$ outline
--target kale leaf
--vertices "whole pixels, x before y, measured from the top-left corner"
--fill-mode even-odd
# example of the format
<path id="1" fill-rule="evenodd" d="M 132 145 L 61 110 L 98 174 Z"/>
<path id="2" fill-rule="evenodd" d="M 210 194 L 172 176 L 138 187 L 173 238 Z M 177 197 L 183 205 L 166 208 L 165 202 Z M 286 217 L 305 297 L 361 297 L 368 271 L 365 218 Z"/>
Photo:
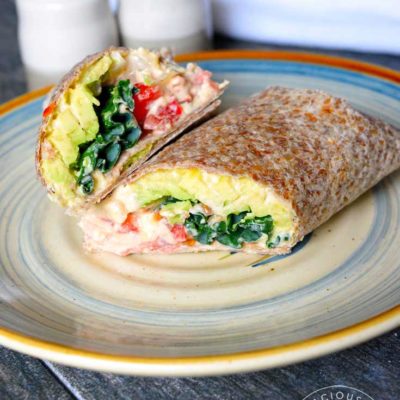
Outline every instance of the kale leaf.
<path id="1" fill-rule="evenodd" d="M 221 221 L 210 225 L 210 217 L 200 213 L 194 214 L 190 213 L 184 224 L 189 234 L 197 241 L 203 244 L 210 244 L 215 240 L 224 245 L 236 248 L 241 248 L 244 242 L 256 242 L 264 233 L 268 238 L 271 234 L 274 226 L 272 217 L 269 215 L 262 217 L 246 218 L 247 211 L 236 214 L 228 214 L 226 221 Z"/>
<path id="2" fill-rule="evenodd" d="M 267 244 L 269 248 L 274 247 L 279 244 L 280 238 L 273 243 L 270 242 L 274 226 L 273 218 L 269 215 L 261 217 L 248 218 L 249 211 L 244 211 L 236 214 L 234 213 L 229 214 L 225 220 L 213 223 L 211 217 L 200 212 L 194 213 L 190 212 L 184 223 L 187 232 L 197 241 L 202 244 L 210 244 L 215 240 L 224 245 L 237 249 L 242 247 L 244 242 L 254 242 L 261 238 L 264 233 L 268 237 Z M 171 196 L 165 196 L 157 207 L 161 207 L 165 205 L 182 201 Z M 196 200 L 188 200 L 194 205 L 199 202 Z"/>
<path id="3" fill-rule="evenodd" d="M 100 105 L 96 109 L 96 113 L 99 119 L 100 129 L 94 140 L 83 144 L 79 146 L 79 153 L 76 161 L 69 167 L 75 171 L 77 182 L 84 194 L 90 194 L 94 188 L 94 182 L 92 173 L 97 169 L 104 173 L 110 171 L 117 163 L 123 151 L 134 146 L 140 138 L 142 132 L 133 114 L 134 108 L 134 103 L 133 96 L 137 90 L 129 80 L 120 80 L 116 85 L 104 88 L 99 96 Z"/>

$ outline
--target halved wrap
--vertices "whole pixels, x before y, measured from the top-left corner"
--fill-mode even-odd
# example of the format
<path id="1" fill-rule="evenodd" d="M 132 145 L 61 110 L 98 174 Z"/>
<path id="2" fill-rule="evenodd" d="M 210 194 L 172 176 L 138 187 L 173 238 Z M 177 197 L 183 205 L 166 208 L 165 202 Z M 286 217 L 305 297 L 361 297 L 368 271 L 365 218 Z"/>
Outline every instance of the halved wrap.
<path id="1" fill-rule="evenodd" d="M 391 126 L 354 110 L 346 101 L 318 91 L 273 87 L 247 100 L 204 124 L 163 150 L 125 181 L 106 199 L 83 216 L 79 224 L 83 230 L 86 249 L 112 252 L 121 255 L 133 253 L 168 253 L 213 250 L 237 250 L 250 253 L 271 254 L 285 254 L 307 234 L 400 166 L 400 132 Z"/>
<path id="2" fill-rule="evenodd" d="M 99 201 L 113 189 L 115 185 L 169 141 L 216 108 L 220 103 L 218 99 L 227 83 L 218 84 L 211 79 L 211 73 L 191 63 L 184 68 L 173 62 L 168 55 L 143 49 L 111 48 L 88 57 L 72 69 L 64 78 L 56 89 L 47 107 L 44 111 L 37 150 L 37 170 L 52 199 L 74 212 L 88 204 Z"/>

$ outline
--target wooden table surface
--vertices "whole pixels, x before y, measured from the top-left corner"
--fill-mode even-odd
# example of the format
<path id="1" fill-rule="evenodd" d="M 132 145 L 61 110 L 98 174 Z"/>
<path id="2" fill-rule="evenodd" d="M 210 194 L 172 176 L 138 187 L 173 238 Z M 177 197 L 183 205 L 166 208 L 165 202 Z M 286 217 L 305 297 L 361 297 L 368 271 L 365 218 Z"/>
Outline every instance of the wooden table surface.
<path id="1" fill-rule="evenodd" d="M 153 378 L 129 377 L 88 371 L 61 366 L 47 361 L 37 359 L 0 347 L 0 400 L 39 399 L 83 399 L 87 400 L 118 399 L 222 399 L 300 400 L 316 389 L 332 385 L 345 385 L 358 388 L 377 400 L 400 400 L 400 330 L 396 330 L 362 345 L 314 360 L 282 368 L 252 373 L 206 378 Z M 26 88 L 22 65 L 18 50 L 17 40 L 15 6 L 13 0 L 0 0 L 0 104 L 24 92 Z M 310 49 L 316 51 L 364 60 L 400 70 L 400 57 L 396 56 Z M 217 37 L 214 44 L 216 48 L 290 48 L 286 47 L 235 41 L 221 37 Z"/>

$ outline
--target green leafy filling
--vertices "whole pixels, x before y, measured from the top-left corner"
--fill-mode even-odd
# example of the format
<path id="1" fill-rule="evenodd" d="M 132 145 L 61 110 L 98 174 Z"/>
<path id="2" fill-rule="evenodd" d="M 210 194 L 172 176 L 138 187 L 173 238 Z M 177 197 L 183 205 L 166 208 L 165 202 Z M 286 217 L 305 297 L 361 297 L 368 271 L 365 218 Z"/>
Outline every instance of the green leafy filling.
<path id="1" fill-rule="evenodd" d="M 245 242 L 254 242 L 258 240 L 265 234 L 269 240 L 273 230 L 274 225 L 272 217 L 269 215 L 263 217 L 245 218 L 249 212 L 245 211 L 238 214 L 229 214 L 226 220 L 215 223 L 210 222 L 211 217 L 200 213 L 194 214 L 190 213 L 188 218 L 185 220 L 184 225 L 190 235 L 197 241 L 203 244 L 210 244 L 215 240 L 224 245 L 235 248 L 241 248 Z"/>
<path id="2" fill-rule="evenodd" d="M 123 151 L 134 146 L 141 136 L 141 130 L 133 114 L 134 108 L 134 104 L 133 95 L 139 90 L 133 86 L 129 80 L 120 80 L 116 85 L 103 88 L 99 94 L 100 105 L 96 107 L 96 113 L 98 117 L 100 125 L 100 129 L 94 140 L 80 145 L 77 160 L 70 167 L 75 171 L 76 181 L 84 194 L 90 194 L 94 188 L 94 182 L 92 174 L 98 168 L 103 174 L 112 169 L 118 161 Z"/>

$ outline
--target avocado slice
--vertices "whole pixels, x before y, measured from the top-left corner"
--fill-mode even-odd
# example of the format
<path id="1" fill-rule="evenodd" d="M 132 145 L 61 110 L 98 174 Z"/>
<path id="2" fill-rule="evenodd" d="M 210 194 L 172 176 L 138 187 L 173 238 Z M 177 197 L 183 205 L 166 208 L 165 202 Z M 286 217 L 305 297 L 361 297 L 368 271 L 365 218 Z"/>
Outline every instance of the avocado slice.
<path id="1" fill-rule="evenodd" d="M 118 199 L 122 201 L 127 197 L 126 190 L 130 192 L 136 200 L 139 207 L 145 206 L 163 198 L 169 196 L 182 201 L 164 206 L 165 210 L 175 211 L 186 209 L 190 204 L 189 200 L 207 205 L 215 214 L 225 218 L 230 214 L 239 214 L 246 211 L 248 217 L 264 217 L 270 214 L 274 221 L 274 235 L 280 235 L 291 234 L 294 229 L 294 223 L 295 213 L 290 204 L 275 194 L 271 188 L 262 185 L 248 177 L 236 177 L 212 173 L 196 168 L 175 168 L 171 169 L 162 169 L 147 173 L 124 188 L 123 196 Z M 113 196 L 118 197 L 118 189 Z"/>
<path id="2" fill-rule="evenodd" d="M 52 182 L 53 190 L 58 193 L 58 198 L 63 199 L 64 205 L 67 206 L 74 200 L 74 188 L 76 184 L 75 176 L 70 169 L 69 166 L 76 161 L 79 151 L 79 145 L 85 143 L 94 139 L 99 131 L 99 122 L 94 107 L 99 104 L 91 89 L 94 83 L 99 83 L 108 76 L 108 72 L 112 65 L 113 61 L 110 55 L 106 55 L 94 64 L 88 67 L 76 84 L 67 90 L 60 99 L 48 125 L 46 138 L 53 146 L 57 153 L 55 157 L 43 160 L 41 164 L 42 175 L 46 181 Z"/>
<path id="3" fill-rule="evenodd" d="M 73 176 L 65 166 L 61 158 L 54 158 L 50 159 L 43 160 L 42 164 L 43 172 L 43 176 L 46 181 L 51 181 L 53 186 L 53 190 L 57 192 L 59 197 L 61 195 L 67 204 L 74 199 L 75 195 L 74 188 L 75 184 L 75 180 Z"/>

